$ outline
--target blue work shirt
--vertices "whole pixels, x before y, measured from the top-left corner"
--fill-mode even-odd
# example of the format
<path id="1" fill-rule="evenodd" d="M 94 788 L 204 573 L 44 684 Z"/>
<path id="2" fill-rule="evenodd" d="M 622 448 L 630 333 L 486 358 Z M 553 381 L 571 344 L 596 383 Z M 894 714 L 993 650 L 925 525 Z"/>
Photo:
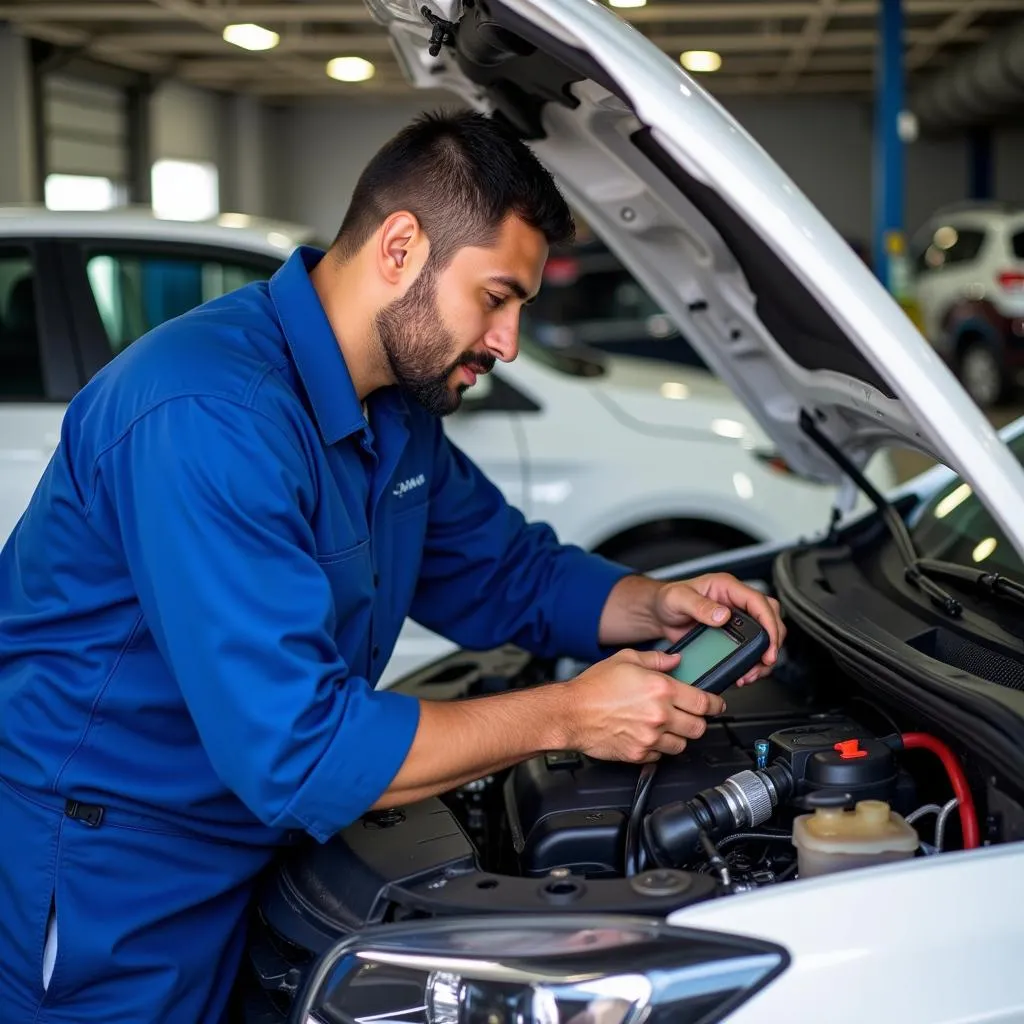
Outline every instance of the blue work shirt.
<path id="1" fill-rule="evenodd" d="M 628 570 L 558 541 L 548 526 L 529 523 L 446 436 L 440 422 L 392 387 L 370 395 L 368 422 L 308 273 L 323 254 L 308 248 L 297 251 L 270 281 L 249 285 L 159 327 L 114 359 L 69 404 L 57 450 L 28 508 L 0 555 L 0 777 L 22 788 L 145 815 L 200 835 L 261 845 L 278 843 L 288 830 L 305 830 L 321 842 L 355 819 L 383 794 L 405 759 L 417 727 L 419 704 L 413 697 L 374 689 L 407 614 L 460 645 L 483 649 L 511 641 L 539 654 L 599 658 L 598 621 L 609 591 Z"/>

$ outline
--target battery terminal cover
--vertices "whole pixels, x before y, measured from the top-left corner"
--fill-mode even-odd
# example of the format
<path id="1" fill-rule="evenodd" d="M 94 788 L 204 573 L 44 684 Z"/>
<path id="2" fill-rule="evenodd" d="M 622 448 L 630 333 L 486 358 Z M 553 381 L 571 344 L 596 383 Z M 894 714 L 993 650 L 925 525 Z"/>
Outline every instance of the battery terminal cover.
<path id="1" fill-rule="evenodd" d="M 857 803 L 853 812 L 837 808 L 818 807 L 814 813 L 800 816 L 794 821 L 793 842 L 798 851 L 798 871 L 801 878 L 912 858 L 921 842 L 916 830 L 884 801 L 864 800 Z"/>

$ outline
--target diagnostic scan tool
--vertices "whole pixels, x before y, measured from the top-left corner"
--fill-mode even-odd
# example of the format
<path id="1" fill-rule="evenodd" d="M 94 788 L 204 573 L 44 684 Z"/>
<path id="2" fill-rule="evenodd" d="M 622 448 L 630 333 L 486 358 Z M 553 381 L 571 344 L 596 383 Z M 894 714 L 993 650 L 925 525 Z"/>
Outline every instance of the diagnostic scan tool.
<path id="1" fill-rule="evenodd" d="M 677 680 L 717 694 L 721 693 L 736 682 L 758 663 L 770 644 L 768 633 L 758 622 L 741 612 L 734 610 L 730 620 L 724 627 L 710 627 L 700 623 L 689 633 L 665 651 L 670 654 L 681 653 L 681 663 L 668 674 Z"/>

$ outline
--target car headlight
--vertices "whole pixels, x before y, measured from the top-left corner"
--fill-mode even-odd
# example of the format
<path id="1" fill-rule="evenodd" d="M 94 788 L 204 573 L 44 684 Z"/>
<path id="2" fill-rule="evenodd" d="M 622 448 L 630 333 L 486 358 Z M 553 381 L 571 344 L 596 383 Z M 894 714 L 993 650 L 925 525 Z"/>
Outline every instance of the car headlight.
<path id="1" fill-rule="evenodd" d="M 683 1024 L 718 1020 L 761 988 L 786 967 L 786 951 L 755 940 L 674 928 L 655 920 L 619 917 L 507 917 L 433 920 L 371 928 L 338 943 L 316 961 L 291 1009 L 290 1024 L 642 1024 Z"/>

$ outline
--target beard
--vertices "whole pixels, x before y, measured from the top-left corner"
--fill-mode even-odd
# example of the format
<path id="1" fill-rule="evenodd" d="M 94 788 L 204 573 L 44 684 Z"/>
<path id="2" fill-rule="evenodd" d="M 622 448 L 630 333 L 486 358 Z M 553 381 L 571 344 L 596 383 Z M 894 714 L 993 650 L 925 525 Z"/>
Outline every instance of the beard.
<path id="1" fill-rule="evenodd" d="M 453 334 L 445 328 L 436 298 L 435 275 L 425 266 L 405 295 L 388 305 L 377 314 L 375 324 L 378 340 L 396 383 L 432 415 L 442 418 L 458 410 L 468 385 L 462 383 L 453 388 L 449 382 L 452 375 L 459 367 L 466 366 L 478 374 L 489 372 L 496 361 L 493 355 L 468 352 L 451 361 L 451 354 L 459 345 Z"/>

